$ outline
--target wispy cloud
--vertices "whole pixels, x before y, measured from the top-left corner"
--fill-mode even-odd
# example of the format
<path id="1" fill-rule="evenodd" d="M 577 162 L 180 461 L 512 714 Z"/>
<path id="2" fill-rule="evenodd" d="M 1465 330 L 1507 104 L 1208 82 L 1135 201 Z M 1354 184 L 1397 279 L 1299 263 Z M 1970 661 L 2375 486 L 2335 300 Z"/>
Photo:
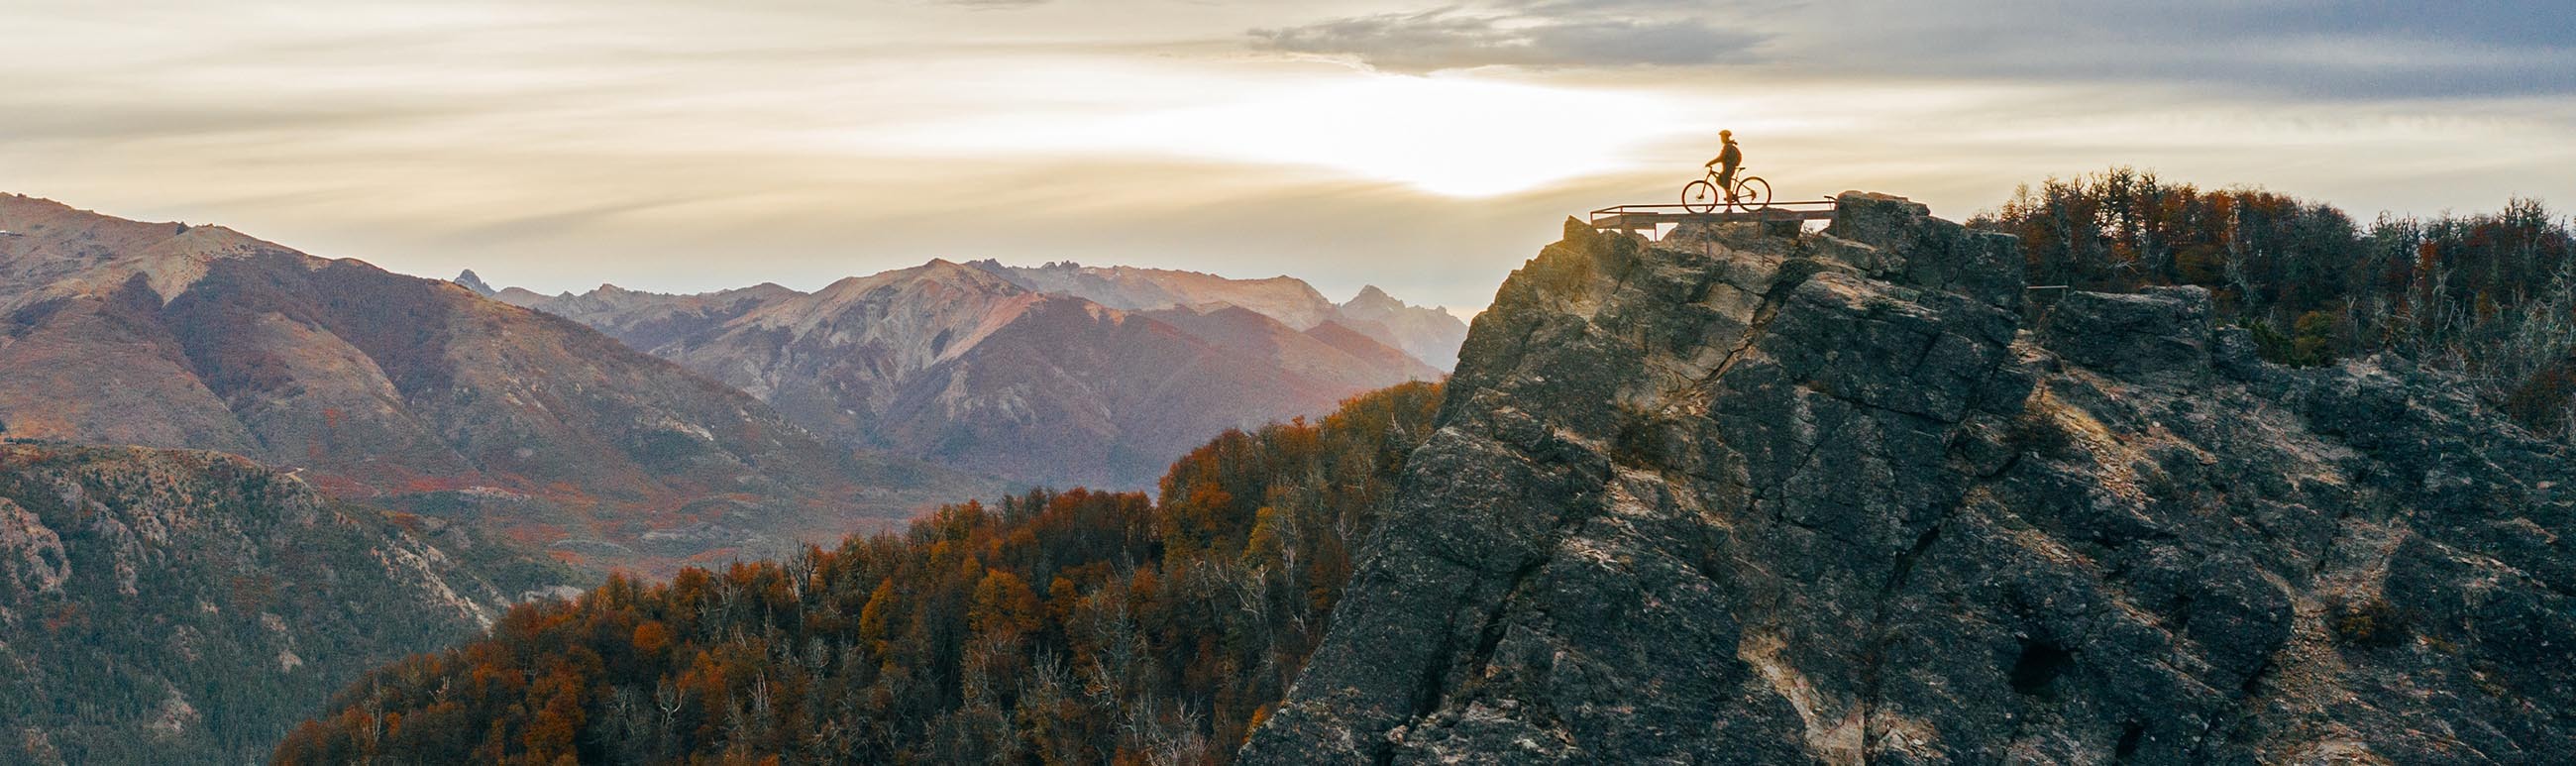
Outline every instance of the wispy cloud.
<path id="1" fill-rule="evenodd" d="M 1749 76 L 1832 76 L 2032 82 L 2175 83 L 2309 99 L 2469 98 L 2576 94 L 2576 14 L 2560 0 L 2495 0 L 2434 6 L 2384 0 L 2184 0 L 2161 3 L 1953 3 L 1892 0 L 1757 3 L 1668 0 L 1483 0 L 1460 5 L 1325 18 L 1251 30 L 1253 45 L 1270 50 L 1346 58 L 1380 70 L 1411 73 L 1493 66 L 1559 69 L 1759 65 Z"/>
<path id="2" fill-rule="evenodd" d="M 1486 11 L 1447 8 L 1421 12 L 1350 17 L 1291 27 L 1254 30 L 1251 34 L 1260 46 L 1278 51 L 1351 57 L 1379 70 L 1412 73 L 1502 65 L 1542 68 L 1578 67 L 1683 66 L 1746 61 L 1767 35 L 1719 28 L 1698 18 L 1648 18 L 1564 13 L 1551 5 L 1543 13 Z"/>
<path id="3" fill-rule="evenodd" d="M 1812 8 L 1787 20 L 1781 56 L 1793 69 L 1824 74 L 1980 79 L 2022 82 L 2176 83 L 2235 93 L 2323 100 L 2516 97 L 2576 94 L 2576 16 L 2557 0 L 2500 0 L 2434 5 L 2388 1 L 2336 2 L 2317 0 L 2188 0 L 2166 3 L 1939 4 L 1893 0 L 1860 0 Z"/>

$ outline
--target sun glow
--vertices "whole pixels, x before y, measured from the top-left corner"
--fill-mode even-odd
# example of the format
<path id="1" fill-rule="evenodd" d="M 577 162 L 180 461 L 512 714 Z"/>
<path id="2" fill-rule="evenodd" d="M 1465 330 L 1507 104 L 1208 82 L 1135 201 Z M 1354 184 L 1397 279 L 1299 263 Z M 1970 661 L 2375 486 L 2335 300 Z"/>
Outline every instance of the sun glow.
<path id="1" fill-rule="evenodd" d="M 1143 109 L 1088 108 L 1072 114 L 942 122 L 902 133 L 894 140 L 907 150 L 984 154 L 1022 153 L 1109 153 L 1308 168 L 1455 197 L 1483 197 L 1516 193 L 1583 176 L 1625 171 L 1637 166 L 1639 148 L 1693 129 L 1659 98 L 1623 92 L 1558 88 L 1456 76 L 1422 77 L 1345 72 L 1286 80 L 1249 78 L 1206 89 L 1149 81 L 1090 86 L 1090 93 L 1123 93 L 1130 98 L 1194 91 L 1196 97 Z"/>
<path id="2" fill-rule="evenodd" d="M 1508 194 L 1584 175 L 1627 169 L 1626 149 L 1675 129 L 1652 100 L 1641 97 L 1459 79 L 1373 75 L 1360 80 L 1307 88 L 1262 99 L 1146 116 L 1135 121 L 1132 133 L 1182 153 L 1218 159 L 1323 167 L 1370 179 L 1406 184 L 1435 194 L 1468 197 Z"/>

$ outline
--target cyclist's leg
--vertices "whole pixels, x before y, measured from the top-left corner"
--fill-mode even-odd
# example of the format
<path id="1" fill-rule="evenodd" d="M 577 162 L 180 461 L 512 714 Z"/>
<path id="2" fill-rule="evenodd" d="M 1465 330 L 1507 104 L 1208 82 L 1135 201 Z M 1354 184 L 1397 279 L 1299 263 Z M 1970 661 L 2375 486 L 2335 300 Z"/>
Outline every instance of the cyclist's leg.
<path id="1" fill-rule="evenodd" d="M 1729 201 L 1733 201 L 1737 196 L 1735 185 L 1736 169 L 1729 168 L 1720 171 L 1716 185 L 1722 197 Z"/>

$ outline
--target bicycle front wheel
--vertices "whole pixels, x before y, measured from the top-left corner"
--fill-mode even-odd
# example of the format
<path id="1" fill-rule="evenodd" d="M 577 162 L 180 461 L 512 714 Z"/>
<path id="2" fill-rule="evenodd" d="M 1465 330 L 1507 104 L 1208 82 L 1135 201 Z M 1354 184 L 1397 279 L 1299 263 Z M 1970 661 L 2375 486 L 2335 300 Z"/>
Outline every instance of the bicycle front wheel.
<path id="1" fill-rule="evenodd" d="M 1763 210 L 1769 207 L 1771 200 L 1771 191 L 1767 182 L 1758 177 L 1747 177 L 1736 186 L 1736 194 L 1732 204 L 1746 210 Z"/>
<path id="2" fill-rule="evenodd" d="M 1706 180 L 1698 180 L 1685 185 L 1682 194 L 1683 208 L 1690 213 L 1703 214 L 1713 211 L 1721 202 L 1720 195 L 1715 185 Z"/>

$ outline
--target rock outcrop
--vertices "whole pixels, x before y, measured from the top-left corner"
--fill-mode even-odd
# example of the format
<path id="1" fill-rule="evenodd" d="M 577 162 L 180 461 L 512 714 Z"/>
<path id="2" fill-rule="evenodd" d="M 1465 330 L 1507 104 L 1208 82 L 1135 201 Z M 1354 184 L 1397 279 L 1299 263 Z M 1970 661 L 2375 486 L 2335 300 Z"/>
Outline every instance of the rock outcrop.
<path id="1" fill-rule="evenodd" d="M 1569 223 L 1565 237 L 1513 275 L 1473 327 L 1434 436 L 1410 458 L 1407 477 L 1312 662 L 1243 752 L 1245 763 L 2557 763 L 2576 759 L 2576 540 L 2565 450 L 2529 437 L 2442 377 L 2387 359 L 2300 370 L 2261 363 L 2243 333 L 2209 326 L 2209 295 L 2196 288 L 2068 296 L 2044 308 L 2025 307 L 2016 242 L 1932 218 L 1920 204 L 1853 193 L 1824 233 L 1775 237 L 1750 226 L 1678 231 L 1659 244 Z"/>
<path id="2" fill-rule="evenodd" d="M 496 290 L 483 280 L 472 269 L 465 269 L 451 281 L 481 296 L 492 297 L 496 294 Z"/>

